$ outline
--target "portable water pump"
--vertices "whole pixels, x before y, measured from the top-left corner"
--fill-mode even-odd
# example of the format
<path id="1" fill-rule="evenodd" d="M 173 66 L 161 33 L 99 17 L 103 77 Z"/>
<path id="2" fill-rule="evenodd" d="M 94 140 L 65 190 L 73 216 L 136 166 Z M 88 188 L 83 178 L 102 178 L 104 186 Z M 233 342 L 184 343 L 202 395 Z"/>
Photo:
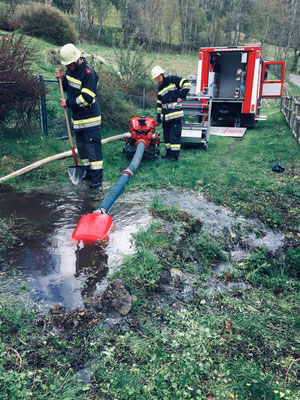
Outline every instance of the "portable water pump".
<path id="1" fill-rule="evenodd" d="M 129 133 L 125 136 L 126 142 L 123 151 L 128 157 L 132 159 L 127 169 L 123 170 L 118 180 L 93 213 L 89 213 L 82 216 L 71 237 L 78 242 L 82 241 L 86 244 L 92 244 L 98 241 L 106 240 L 114 222 L 108 213 L 111 207 L 124 190 L 124 188 L 138 168 L 143 157 L 154 158 L 159 154 L 159 136 L 155 131 L 155 122 L 154 118 L 140 117 L 133 117 L 131 120 Z"/>
<path id="2" fill-rule="evenodd" d="M 132 117 L 129 128 L 129 132 L 126 138 L 126 143 L 123 150 L 129 160 L 134 156 L 137 146 L 141 142 L 143 142 L 145 146 L 145 149 L 143 157 L 153 159 L 159 155 L 159 136 L 155 130 L 155 122 L 154 118 L 141 116 L 143 117 Z"/>

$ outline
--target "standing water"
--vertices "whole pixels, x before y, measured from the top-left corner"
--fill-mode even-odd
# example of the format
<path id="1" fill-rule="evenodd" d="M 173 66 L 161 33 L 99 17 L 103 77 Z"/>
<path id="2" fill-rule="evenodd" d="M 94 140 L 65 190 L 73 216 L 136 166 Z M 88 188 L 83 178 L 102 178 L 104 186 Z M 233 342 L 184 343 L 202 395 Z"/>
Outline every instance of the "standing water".
<path id="1" fill-rule="evenodd" d="M 8 276 L 3 286 L 6 292 L 14 292 L 17 286 L 26 283 L 29 289 L 28 296 L 31 301 L 37 302 L 43 307 L 47 308 L 57 303 L 63 304 L 69 310 L 83 305 L 84 297 L 100 293 L 107 287 L 109 275 L 118 268 L 123 255 L 130 254 L 135 250 L 131 240 L 132 234 L 149 224 L 152 218 L 148 210 L 155 196 L 164 204 L 182 209 L 201 220 L 204 228 L 212 237 L 233 236 L 238 232 L 238 238 L 229 255 L 232 261 L 249 256 L 248 250 L 263 246 L 273 253 L 283 245 L 283 235 L 267 228 L 259 221 L 242 217 L 234 217 L 228 208 L 216 205 L 206 200 L 202 194 L 195 195 L 176 190 L 163 190 L 155 192 L 130 191 L 119 198 L 112 207 L 110 214 L 114 222 L 114 227 L 106 244 L 85 246 L 71 240 L 72 233 L 82 215 L 94 211 L 104 196 L 103 191 L 92 192 L 80 186 L 67 193 L 23 193 L 1 186 L 0 211 L 0 218 L 12 218 L 19 221 L 29 221 L 30 230 L 21 244 L 17 246 L 5 257 L 5 270 L 9 264 L 21 272 L 13 282 Z"/>
<path id="2" fill-rule="evenodd" d="M 25 282 L 28 287 L 28 298 L 35 302 L 39 302 L 41 306 L 47 308 L 57 303 L 61 303 L 69 309 L 75 308 L 83 305 L 84 297 L 104 290 L 107 285 L 107 277 L 114 271 L 124 254 L 131 254 L 134 250 L 131 240 L 131 235 L 139 230 L 141 226 L 147 225 L 151 218 L 147 206 L 143 206 L 135 201 L 134 204 L 120 202 L 115 208 L 116 214 L 111 213 L 114 223 L 114 228 L 107 243 L 103 245 L 85 246 L 76 242 L 71 239 L 72 234 L 81 216 L 94 210 L 104 195 L 101 191 L 95 193 L 79 188 L 65 194 L 37 193 L 23 193 L 7 187 L 2 187 L 0 201 L 0 218 L 12 218 L 20 222 L 27 221 L 30 231 L 22 237 L 22 242 L 6 255 L 4 263 L 21 272 L 14 280 L 6 279 L 4 287 L 9 291 L 15 290 L 17 280 L 23 288 Z"/>

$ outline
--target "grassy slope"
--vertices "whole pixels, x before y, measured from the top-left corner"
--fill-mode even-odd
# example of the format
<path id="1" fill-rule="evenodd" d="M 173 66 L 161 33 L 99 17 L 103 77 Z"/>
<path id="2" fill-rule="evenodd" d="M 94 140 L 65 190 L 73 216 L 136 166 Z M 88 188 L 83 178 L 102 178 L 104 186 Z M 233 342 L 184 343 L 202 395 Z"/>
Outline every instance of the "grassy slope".
<path id="1" fill-rule="evenodd" d="M 299 325 L 297 318 L 298 288 L 295 280 L 276 268 L 276 260 L 265 258 L 264 253 L 256 254 L 245 266 L 236 266 L 235 274 L 239 274 L 251 284 L 250 290 L 209 297 L 205 296 L 194 304 L 174 304 L 173 308 L 161 308 L 153 299 L 150 289 L 156 286 L 158 278 L 152 279 L 152 270 L 157 272 L 162 260 L 152 257 L 151 248 L 162 246 L 170 258 L 170 264 L 184 270 L 186 266 L 172 259 L 172 240 L 161 236 L 154 226 L 148 232 L 139 234 L 136 239 L 140 251 L 124 264 L 122 275 L 133 293 L 137 293 L 139 297 L 131 314 L 132 329 L 111 331 L 104 337 L 99 329 L 83 326 L 67 339 L 47 330 L 47 316 L 41 316 L 10 299 L 1 299 L 0 310 L 0 386 L 3 399 L 103 399 L 107 400 L 202 399 L 262 399 L 299 398 L 296 375 L 299 370 L 297 332 Z M 211 136 L 207 153 L 194 147 L 182 149 L 180 164 L 168 165 L 162 160 L 143 162 L 128 190 L 147 189 L 174 186 L 187 190 L 200 191 L 217 203 L 226 205 L 238 213 L 259 218 L 269 225 L 285 232 L 286 240 L 295 244 L 298 238 L 299 218 L 296 207 L 299 196 L 299 149 L 290 133 L 276 102 L 267 102 L 262 113 L 268 115 L 268 121 L 258 123 L 257 129 L 248 131 L 243 140 Z M 42 158 L 68 149 L 68 143 L 34 134 L 27 136 L 20 137 L 3 137 L 0 152 L 1 170 L 4 174 Z M 70 185 L 66 172 L 70 159 L 49 164 L 6 183 L 21 189 L 42 189 L 46 181 L 47 188 L 59 190 L 60 186 Z M 104 180 L 114 182 L 128 163 L 122 153 L 122 141 L 104 145 Z M 88 359 L 96 356 L 98 365 L 94 380 L 88 385 L 78 382 L 72 369 L 76 359 Z M 45 41 L 34 41 L 41 53 L 37 62 L 37 71 L 51 77 L 53 67 L 45 65 L 43 53 L 49 46 Z M 167 56 L 153 55 L 167 68 L 177 68 L 179 56 Z M 199 276 L 196 289 L 202 294 L 202 284 L 210 275 L 210 265 L 207 257 L 208 266 Z M 271 172 L 271 166 L 280 160 L 287 169 L 282 175 Z M 180 65 L 188 73 L 188 65 L 197 64 L 193 58 L 180 56 Z M 108 59 L 111 50 L 87 45 L 86 51 L 98 51 Z M 274 271 L 274 275 L 261 275 L 256 269 L 262 265 Z M 148 263 L 148 276 L 136 267 Z M 134 282 L 132 271 L 139 272 Z M 104 134 L 110 136 L 118 132 L 111 131 Z M 150 314 L 152 323 L 146 324 Z M 299 94 L 299 90 L 293 86 L 294 92 Z"/>

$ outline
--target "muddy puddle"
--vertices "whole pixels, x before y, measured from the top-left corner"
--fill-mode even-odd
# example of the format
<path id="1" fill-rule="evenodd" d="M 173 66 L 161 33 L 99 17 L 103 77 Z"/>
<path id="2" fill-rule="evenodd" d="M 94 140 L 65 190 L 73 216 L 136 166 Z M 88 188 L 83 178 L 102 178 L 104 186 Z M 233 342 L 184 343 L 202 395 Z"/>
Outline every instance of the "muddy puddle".
<path id="1" fill-rule="evenodd" d="M 24 235 L 23 242 L 7 253 L 3 263 L 6 270 L 8 265 L 20 272 L 13 279 L 8 275 L 3 281 L 2 290 L 6 293 L 22 292 L 22 297 L 46 309 L 58 303 L 62 304 L 69 310 L 83 306 L 85 298 L 93 294 L 101 294 L 107 286 L 109 277 L 119 266 L 123 256 L 135 252 L 131 236 L 142 227 L 146 227 L 153 219 L 148 210 L 155 197 L 164 204 L 182 209 L 201 220 L 211 236 L 228 235 L 233 238 L 238 235 L 239 239 L 231 250 L 230 261 L 240 261 L 249 255 L 250 249 L 264 245 L 269 251 L 274 252 L 283 245 L 283 235 L 265 228 L 259 221 L 233 217 L 229 209 L 209 203 L 202 195 L 172 190 L 144 192 L 127 191 L 113 205 L 110 214 L 114 222 L 114 227 L 107 244 L 100 246 L 88 246 L 80 245 L 70 240 L 73 231 L 82 215 L 94 211 L 105 195 L 100 191 L 95 193 L 80 187 L 68 187 L 64 193 L 22 193 L 5 186 L 0 188 L 0 218 L 12 217 L 17 220 L 30 222 L 28 236 Z M 221 265 L 216 273 L 224 268 L 230 269 L 230 263 L 225 267 Z M 190 284 L 187 278 L 186 293 Z"/>
<path id="2" fill-rule="evenodd" d="M 30 221 L 28 237 L 24 236 L 22 243 L 6 254 L 4 262 L 21 273 L 16 275 L 13 280 L 5 279 L 3 289 L 8 292 L 15 292 L 17 286 L 23 290 L 23 297 L 38 303 L 45 309 L 59 302 L 70 309 L 82 306 L 84 298 L 92 294 L 103 292 L 107 285 L 107 278 L 115 269 L 124 255 L 132 253 L 134 248 L 131 242 L 132 234 L 148 224 L 151 218 L 147 207 L 143 207 L 141 202 L 129 203 L 120 201 L 110 214 L 114 222 L 114 229 L 107 244 L 100 246 L 84 246 L 71 240 L 72 233 L 82 215 L 94 211 L 104 195 L 100 192 L 96 194 L 79 189 L 65 194 L 33 193 L 22 193 L 5 187 L 0 194 L 0 217 L 11 217 L 18 221 Z M 26 296 L 26 288 L 30 289 Z"/>

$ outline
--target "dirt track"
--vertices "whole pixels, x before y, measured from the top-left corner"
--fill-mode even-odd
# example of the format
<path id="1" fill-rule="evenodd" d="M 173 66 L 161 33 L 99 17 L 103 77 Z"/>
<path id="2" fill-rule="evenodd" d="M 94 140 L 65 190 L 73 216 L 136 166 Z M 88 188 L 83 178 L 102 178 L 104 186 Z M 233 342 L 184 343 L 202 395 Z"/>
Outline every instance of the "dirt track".
<path id="1" fill-rule="evenodd" d="M 300 75 L 292 74 L 290 74 L 289 79 L 289 81 L 298 86 L 299 88 L 300 86 Z"/>

